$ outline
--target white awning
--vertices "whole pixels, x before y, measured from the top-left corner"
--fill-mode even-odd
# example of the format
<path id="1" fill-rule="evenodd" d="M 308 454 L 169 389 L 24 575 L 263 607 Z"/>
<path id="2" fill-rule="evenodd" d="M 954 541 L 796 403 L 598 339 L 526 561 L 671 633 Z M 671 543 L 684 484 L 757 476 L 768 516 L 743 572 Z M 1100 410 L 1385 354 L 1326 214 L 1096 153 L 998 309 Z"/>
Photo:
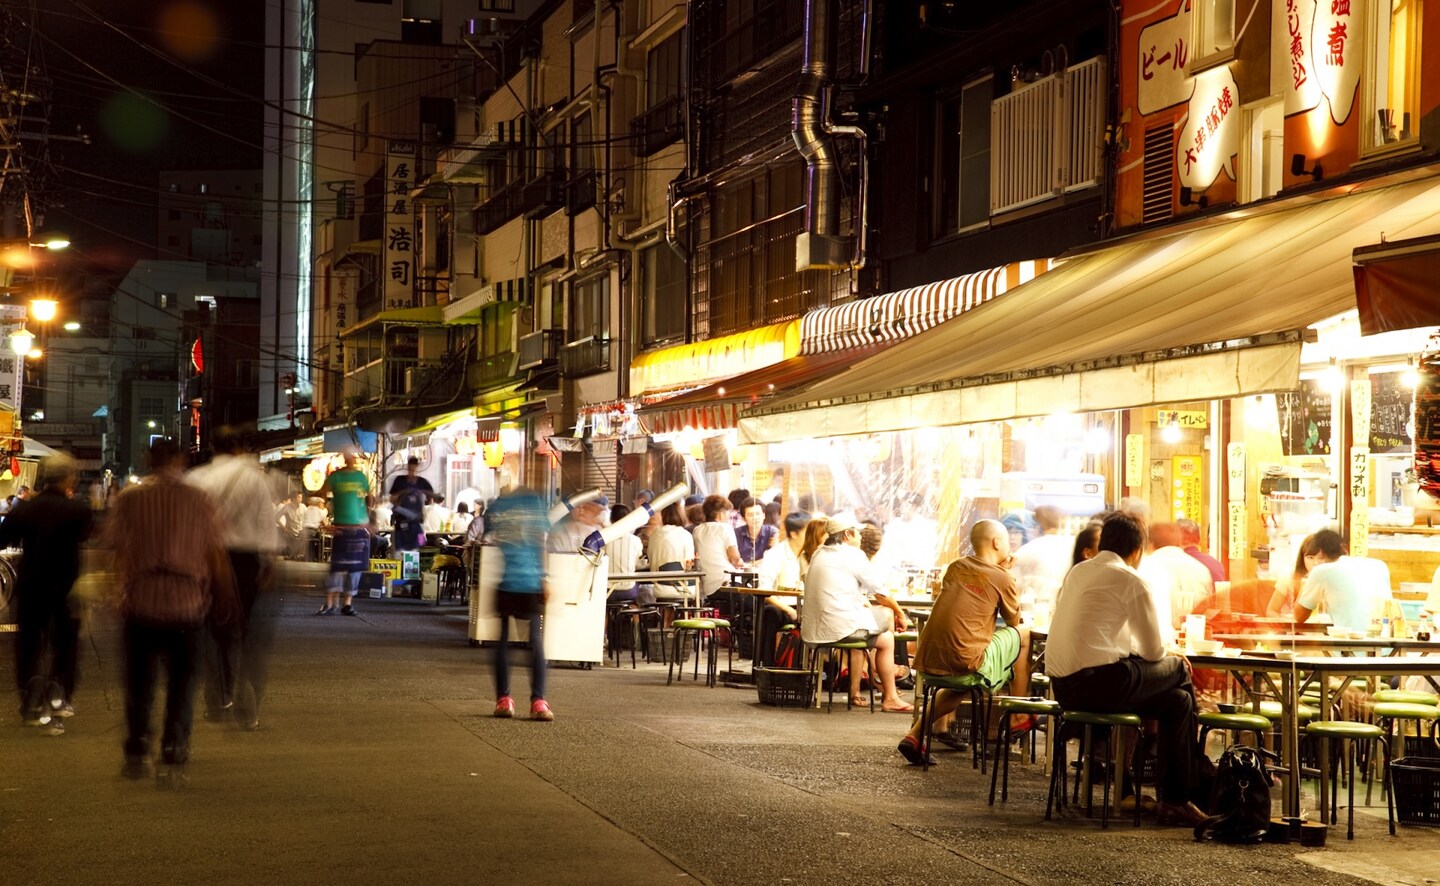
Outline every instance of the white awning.
<path id="1" fill-rule="evenodd" d="M 1250 214 L 1245 209 L 1196 229 L 1160 235 L 1142 235 L 1058 262 L 1055 269 L 1016 290 L 803 390 L 746 411 L 739 423 L 742 440 L 757 442 L 899 430 L 1074 411 L 1134 407 L 1189 400 L 1211 399 L 1295 388 L 1298 374 L 1298 329 L 1355 307 L 1351 250 L 1380 240 L 1440 234 L 1440 179 L 1431 178 Z"/>

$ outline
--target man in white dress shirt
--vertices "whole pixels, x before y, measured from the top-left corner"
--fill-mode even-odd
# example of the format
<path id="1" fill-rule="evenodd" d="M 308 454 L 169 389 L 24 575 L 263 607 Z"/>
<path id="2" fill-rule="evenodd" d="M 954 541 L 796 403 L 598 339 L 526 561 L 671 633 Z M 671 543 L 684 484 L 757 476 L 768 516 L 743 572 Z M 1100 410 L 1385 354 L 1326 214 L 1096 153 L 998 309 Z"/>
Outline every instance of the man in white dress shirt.
<path id="1" fill-rule="evenodd" d="M 1159 823 L 1194 827 L 1205 815 L 1188 800 L 1197 756 L 1195 704 L 1188 663 L 1182 658 L 1165 653 L 1161 625 L 1151 593 L 1136 570 L 1144 550 L 1146 538 L 1144 524 L 1125 513 L 1108 515 L 1102 527 L 1098 555 L 1071 568 L 1060 593 L 1046 648 L 1046 671 L 1052 678 L 1055 697 L 1067 709 L 1109 713 L 1132 713 L 1160 721 L 1159 752 L 1161 766 Z"/>

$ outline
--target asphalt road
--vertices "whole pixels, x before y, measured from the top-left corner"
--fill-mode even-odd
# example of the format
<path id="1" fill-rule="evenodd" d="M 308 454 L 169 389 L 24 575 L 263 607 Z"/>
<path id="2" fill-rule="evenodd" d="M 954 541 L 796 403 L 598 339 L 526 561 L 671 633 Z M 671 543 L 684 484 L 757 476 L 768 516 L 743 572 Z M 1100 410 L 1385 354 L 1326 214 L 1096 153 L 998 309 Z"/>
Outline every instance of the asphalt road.
<path id="1" fill-rule="evenodd" d="M 466 644 L 464 610 L 399 601 L 360 601 L 360 618 L 316 617 L 310 589 L 293 589 L 280 596 L 269 691 L 256 733 L 197 720 L 188 789 L 173 792 L 119 778 L 123 724 L 114 618 L 96 613 L 85 626 L 82 682 L 65 736 L 47 737 L 19 725 L 15 704 L 0 708 L 0 883 L 679 883 L 1215 883 L 1424 883 L 1440 875 L 1440 833 L 1416 828 L 1385 836 L 1383 805 L 1361 813 L 1354 845 L 1333 833 L 1328 849 L 1196 845 L 1184 831 L 1123 824 L 1106 831 L 1075 813 L 1044 823 L 1042 778 L 1027 765 L 1012 771 L 1012 799 L 1003 809 L 984 805 L 988 781 L 952 752 L 927 774 L 905 766 L 893 749 L 908 723 L 904 716 L 771 708 L 757 704 L 753 691 L 666 685 L 663 666 L 552 670 L 553 723 L 493 720 L 490 652 Z M 5 648 L 0 678 L 13 685 L 11 653 Z M 523 671 L 515 695 L 526 695 Z"/>

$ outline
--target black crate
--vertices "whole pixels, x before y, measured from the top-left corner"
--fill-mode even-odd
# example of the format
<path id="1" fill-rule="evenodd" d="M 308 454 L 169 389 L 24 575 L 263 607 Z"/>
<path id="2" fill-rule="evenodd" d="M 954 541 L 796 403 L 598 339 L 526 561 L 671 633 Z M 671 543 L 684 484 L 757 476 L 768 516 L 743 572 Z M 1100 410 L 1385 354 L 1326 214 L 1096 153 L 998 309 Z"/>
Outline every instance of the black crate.
<path id="1" fill-rule="evenodd" d="M 1440 742 L 1428 735 L 1411 736 L 1407 735 L 1404 739 L 1404 757 L 1415 757 L 1440 758 Z"/>
<path id="2" fill-rule="evenodd" d="M 1420 757 L 1404 757 L 1392 763 L 1391 772 L 1397 819 L 1400 824 L 1430 827 L 1440 827 L 1440 758 Z"/>
<path id="3" fill-rule="evenodd" d="M 809 671 L 796 669 L 771 669 L 756 667 L 754 671 L 754 677 L 760 703 L 769 705 L 782 706 L 809 707 L 813 698 L 813 690 L 811 684 L 811 675 Z"/>

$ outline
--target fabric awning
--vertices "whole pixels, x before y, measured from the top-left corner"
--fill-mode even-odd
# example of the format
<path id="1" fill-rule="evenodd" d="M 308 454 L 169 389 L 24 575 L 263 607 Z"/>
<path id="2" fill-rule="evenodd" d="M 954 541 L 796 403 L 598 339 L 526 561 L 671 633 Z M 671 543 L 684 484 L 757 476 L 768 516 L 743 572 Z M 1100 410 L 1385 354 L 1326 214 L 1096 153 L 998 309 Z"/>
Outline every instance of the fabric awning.
<path id="1" fill-rule="evenodd" d="M 1427 236 L 1440 233 L 1440 179 L 1431 178 L 1250 214 L 1242 210 L 1197 229 L 1134 237 L 1065 259 L 1055 269 L 1016 290 L 876 356 L 844 369 L 807 391 L 747 410 L 739 423 L 742 440 L 758 442 L 900 430 L 1075 411 L 1124 408 L 1292 389 L 1298 382 L 1299 329 L 1354 307 L 1351 250 L 1386 236 Z"/>
<path id="2" fill-rule="evenodd" d="M 972 309 L 1033 279 L 1051 268 L 1049 259 L 1020 262 L 812 311 L 801 319 L 801 354 L 810 354 L 862 347 L 882 341 L 896 341 L 913 336 Z"/>
<path id="3" fill-rule="evenodd" d="M 788 359 L 798 354 L 800 349 L 800 320 L 794 320 L 688 344 L 678 345 L 641 354 L 632 361 L 630 369 L 630 389 L 647 396 L 709 384 Z"/>
<path id="4" fill-rule="evenodd" d="M 439 306 L 425 306 L 421 307 L 393 309 L 379 312 L 350 327 L 340 330 L 339 337 L 345 339 L 352 337 L 356 334 L 379 325 L 398 325 L 424 327 L 436 327 L 445 325 L 442 310 Z"/>
<path id="5" fill-rule="evenodd" d="M 739 410 L 754 407 L 780 394 L 804 388 L 857 360 L 868 358 L 890 346 L 886 343 L 843 351 L 798 356 L 728 380 L 693 390 L 639 409 L 640 424 L 648 434 L 672 433 L 688 427 L 699 430 L 718 430 L 736 427 Z"/>
<path id="6" fill-rule="evenodd" d="M 1362 333 L 1367 335 L 1425 326 L 1440 325 L 1440 235 L 1397 241 L 1391 240 L 1380 244 L 1355 249 L 1353 253 L 1356 300 Z"/>

